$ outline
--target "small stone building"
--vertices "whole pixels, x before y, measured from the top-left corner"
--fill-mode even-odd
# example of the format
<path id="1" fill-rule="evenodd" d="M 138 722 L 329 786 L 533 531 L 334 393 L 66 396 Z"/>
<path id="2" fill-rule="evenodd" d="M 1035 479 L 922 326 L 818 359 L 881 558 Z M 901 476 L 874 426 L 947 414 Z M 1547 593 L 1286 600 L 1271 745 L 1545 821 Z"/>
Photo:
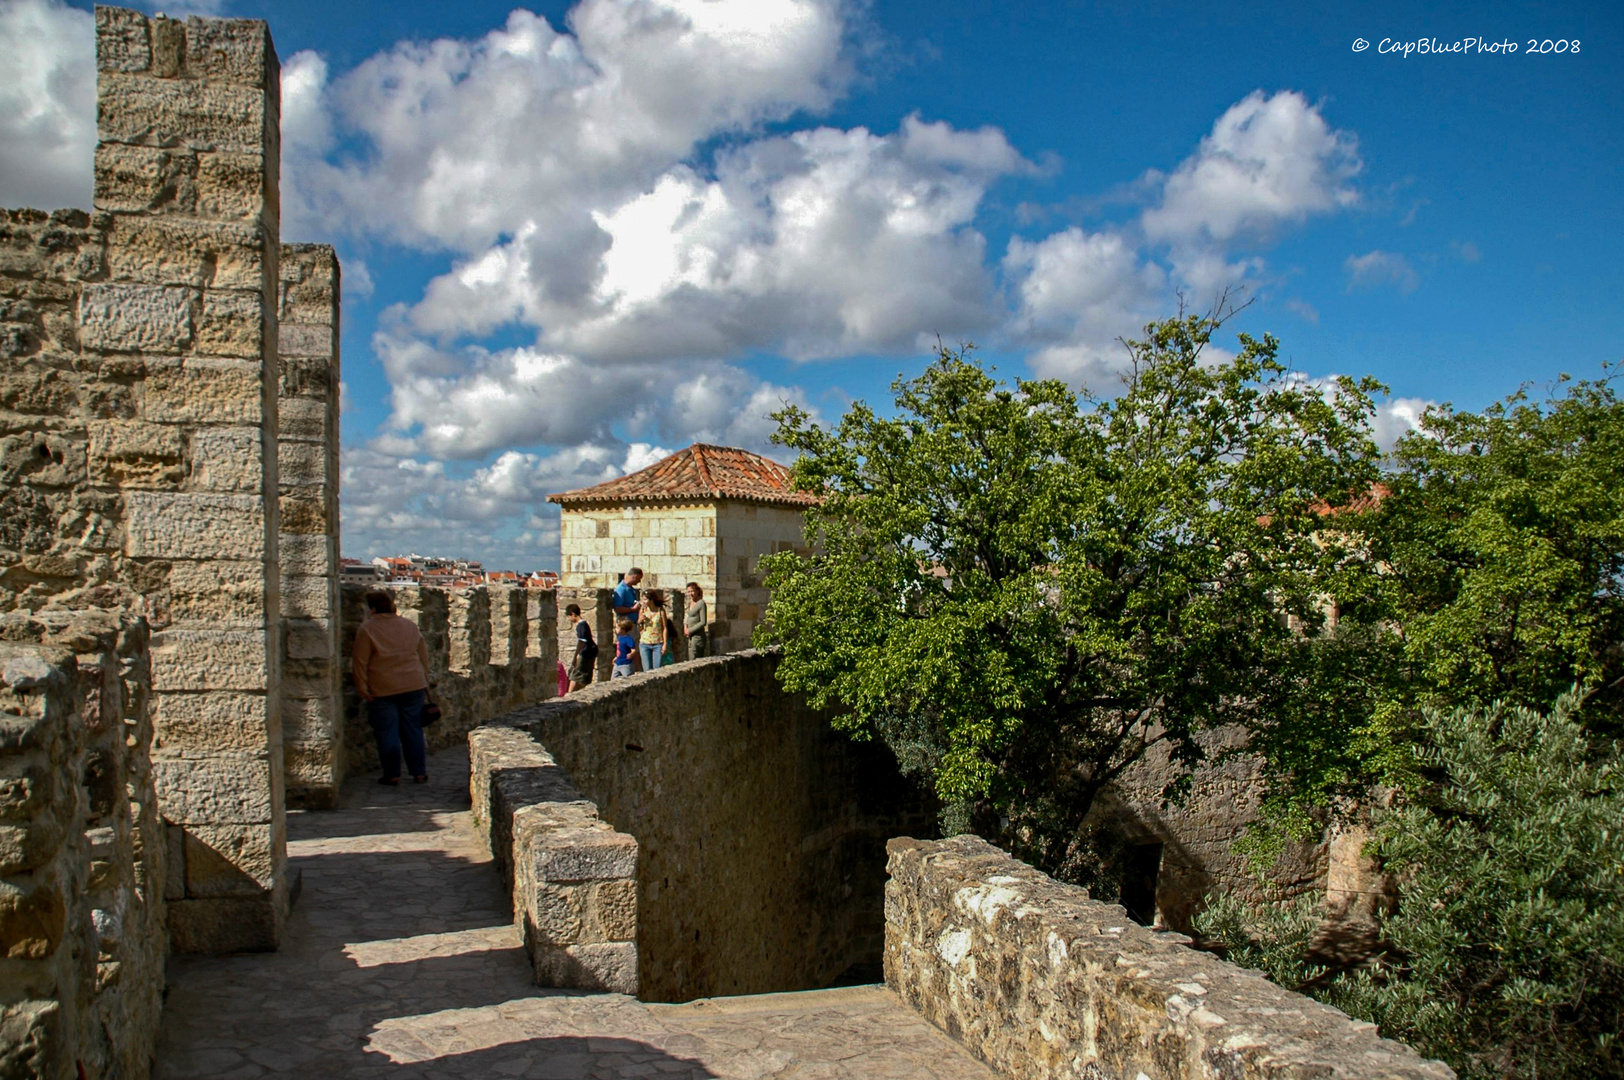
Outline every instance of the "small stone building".
<path id="1" fill-rule="evenodd" d="M 688 581 L 698 582 L 704 590 L 711 618 L 713 646 L 718 653 L 749 648 L 752 630 L 764 614 L 768 594 L 757 572 L 761 556 L 804 545 L 803 513 L 815 497 L 793 489 L 787 467 L 743 449 L 695 444 L 637 472 L 587 488 L 548 496 L 562 507 L 560 588 L 613 588 L 627 569 L 635 565 L 645 570 L 644 586 L 680 591 Z"/>

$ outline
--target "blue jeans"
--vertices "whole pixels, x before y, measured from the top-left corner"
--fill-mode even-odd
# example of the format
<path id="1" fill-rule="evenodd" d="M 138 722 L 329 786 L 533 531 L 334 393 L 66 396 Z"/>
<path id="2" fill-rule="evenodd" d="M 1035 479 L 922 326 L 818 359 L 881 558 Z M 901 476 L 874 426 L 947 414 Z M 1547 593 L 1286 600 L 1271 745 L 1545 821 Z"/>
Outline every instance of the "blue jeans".
<path id="1" fill-rule="evenodd" d="M 399 779 L 401 775 L 401 759 L 403 751 L 406 766 L 413 777 L 426 775 L 426 745 L 420 721 L 427 691 L 420 689 L 403 693 L 377 698 L 368 703 L 368 710 L 385 779 Z"/>
<path id="2" fill-rule="evenodd" d="M 642 663 L 642 670 L 648 671 L 660 668 L 664 648 L 663 644 L 648 644 L 640 643 L 638 647 Z"/>

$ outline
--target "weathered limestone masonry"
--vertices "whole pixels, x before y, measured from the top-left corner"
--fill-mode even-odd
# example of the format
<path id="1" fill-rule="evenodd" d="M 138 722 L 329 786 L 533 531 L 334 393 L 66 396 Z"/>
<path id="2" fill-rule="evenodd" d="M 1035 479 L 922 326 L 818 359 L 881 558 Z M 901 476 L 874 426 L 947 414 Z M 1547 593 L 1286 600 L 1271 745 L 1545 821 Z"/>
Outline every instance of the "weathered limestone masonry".
<path id="1" fill-rule="evenodd" d="M 280 596 L 284 625 L 281 692 L 284 766 L 288 804 L 322 808 L 335 806 L 343 774 L 340 677 L 339 549 L 340 273 L 335 250 L 328 245 L 282 245 L 280 256 L 278 442 Z"/>
<path id="2" fill-rule="evenodd" d="M 543 771 L 552 777 L 552 760 L 568 774 L 525 830 L 504 819 L 518 796 L 490 796 L 490 780 L 474 779 L 476 814 L 489 805 L 493 854 L 515 868 L 514 893 L 535 923 L 532 943 L 563 947 L 576 940 L 581 908 L 556 896 L 542 853 L 560 841 L 546 832 L 587 827 L 555 807 L 582 792 L 596 815 L 638 846 L 635 949 L 641 999 L 655 1001 L 824 987 L 850 976 L 876 977 L 882 942 L 883 844 L 889 836 L 931 827 L 936 807 L 899 774 L 890 753 L 875 743 L 856 743 L 831 729 L 828 718 L 782 692 L 775 679 L 776 656 L 747 652 L 697 661 L 590 688 L 562 699 L 516 710 L 493 721 L 490 728 L 523 731 L 536 745 L 476 732 L 476 774 Z M 626 911 L 617 898 L 598 919 L 606 927 Z M 523 879 L 526 858 L 540 868 L 529 881 Z M 593 842 L 622 850 L 608 833 Z"/>
<path id="3" fill-rule="evenodd" d="M 557 604 L 556 650 L 558 658 L 569 668 L 575 649 L 575 633 L 564 613 L 566 607 L 573 602 L 580 607 L 583 620 L 588 624 L 599 647 L 594 677 L 599 681 L 606 681 L 611 677 L 614 652 L 615 616 L 612 605 L 612 593 L 609 589 L 560 587 L 556 590 Z"/>
<path id="4" fill-rule="evenodd" d="M 1221 1080 L 1287 1076 L 1342 1080 L 1451 1080 L 1453 1071 L 1377 1034 L 1376 1028 L 1190 947 L 1183 935 L 1152 932 L 1131 922 L 1122 908 L 1089 900 L 1086 891 L 1058 883 L 973 836 L 935 842 L 895 839 L 889 844 L 891 881 L 886 886 L 885 982 L 918 1011 L 1004 1075 L 1042 1080 Z"/>
<path id="5" fill-rule="evenodd" d="M 763 620 L 770 594 L 763 581 L 758 567 L 763 556 L 785 550 L 805 549 L 803 510 L 748 503 L 728 503 L 719 505 L 716 520 L 716 578 L 710 594 L 714 596 L 713 632 L 716 652 L 731 652 L 750 648 L 754 627 Z"/>
<path id="6" fill-rule="evenodd" d="M 148 752 L 153 734 L 148 709 L 150 671 L 146 623 L 130 614 L 84 611 L 0 616 L 0 1076 L 66 1080 L 118 1077 L 140 1080 L 149 1074 L 162 1000 L 166 879 L 165 832 L 157 812 Z"/>
<path id="7" fill-rule="evenodd" d="M 1245 735 L 1236 728 L 1208 732 L 1202 741 L 1210 760 L 1195 771 L 1190 793 L 1178 803 L 1166 805 L 1161 794 L 1182 768 L 1171 764 L 1165 747 L 1156 747 L 1127 771 L 1101 797 L 1091 818 L 1107 823 L 1132 844 L 1159 847 L 1159 867 L 1151 857 L 1157 925 L 1187 933 L 1207 894 L 1215 892 L 1253 899 L 1279 899 L 1314 893 L 1326 897 L 1327 930 L 1334 929 L 1344 948 L 1374 937 L 1377 913 L 1391 905 L 1390 883 L 1363 851 L 1369 833 L 1361 829 L 1344 829 L 1314 841 L 1288 843 L 1268 872 L 1270 896 L 1264 898 L 1258 878 L 1250 872 L 1245 857 L 1235 851 L 1235 841 L 1258 815 L 1261 798 L 1260 760 L 1252 755 L 1231 753 Z"/>
<path id="8" fill-rule="evenodd" d="M 527 733 L 510 727 L 488 726 L 470 732 L 470 792 L 475 820 L 486 838 L 512 898 L 513 912 L 539 985 L 637 994 L 639 983 L 637 952 L 637 844 L 633 837 L 616 831 L 599 819 L 597 808 L 574 788 L 552 758 Z"/>
<path id="9" fill-rule="evenodd" d="M 435 699 L 442 707 L 445 719 L 426 731 L 430 750 L 461 743 L 472 729 L 517 706 L 556 696 L 557 631 L 554 592 L 503 586 L 484 586 L 461 590 L 427 586 L 390 587 L 399 613 L 417 625 L 427 644 Z M 376 769 L 379 765 L 371 728 L 350 677 L 351 655 L 357 629 L 365 617 L 366 584 L 342 583 L 339 654 L 343 688 L 342 721 L 331 745 L 343 771 Z"/>
<path id="10" fill-rule="evenodd" d="M 242 20 L 173 20 L 112 8 L 97 8 L 98 134 L 95 192 L 97 210 L 109 215 L 106 281 L 85 285 L 80 304 L 80 345 L 138 382 L 130 417 L 97 426 L 91 452 L 128 490 L 124 493 L 126 578 L 142 596 L 169 593 L 168 611 L 156 611 L 153 664 L 158 733 L 156 779 L 163 815 L 184 831 L 185 895 L 170 902 L 171 935 L 179 951 L 219 952 L 276 948 L 287 906 L 279 681 L 280 658 L 277 297 L 279 280 L 279 64 L 265 23 Z"/>
<path id="11" fill-rule="evenodd" d="M 219 951 L 275 947 L 286 904 L 278 679 L 280 644 L 277 451 L 278 63 L 264 23 L 230 20 L 173 20 L 103 7 L 96 10 L 99 142 L 95 160 L 95 214 L 7 212 L 0 264 L 0 429 L 0 609 L 103 608 L 142 609 L 153 625 L 154 774 L 163 816 L 177 826 L 184 890 L 168 907 L 174 944 L 182 950 Z"/>

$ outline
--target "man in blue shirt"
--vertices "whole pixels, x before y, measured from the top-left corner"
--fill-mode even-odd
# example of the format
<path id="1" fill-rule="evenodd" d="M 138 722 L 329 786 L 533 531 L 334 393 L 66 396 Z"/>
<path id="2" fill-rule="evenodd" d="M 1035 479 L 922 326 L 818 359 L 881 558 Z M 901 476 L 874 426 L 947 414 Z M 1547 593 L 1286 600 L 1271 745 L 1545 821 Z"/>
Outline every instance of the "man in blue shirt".
<path id="1" fill-rule="evenodd" d="M 611 603 L 616 619 L 629 619 L 635 624 L 638 618 L 639 593 L 636 587 L 642 579 L 643 573 L 642 568 L 632 567 L 622 576 L 622 580 L 613 591 Z"/>
<path id="2" fill-rule="evenodd" d="M 637 587 L 643 576 L 642 568 L 632 567 L 624 575 L 619 585 L 614 589 L 612 597 L 612 607 L 617 617 L 629 617 L 636 621 L 639 596 Z"/>

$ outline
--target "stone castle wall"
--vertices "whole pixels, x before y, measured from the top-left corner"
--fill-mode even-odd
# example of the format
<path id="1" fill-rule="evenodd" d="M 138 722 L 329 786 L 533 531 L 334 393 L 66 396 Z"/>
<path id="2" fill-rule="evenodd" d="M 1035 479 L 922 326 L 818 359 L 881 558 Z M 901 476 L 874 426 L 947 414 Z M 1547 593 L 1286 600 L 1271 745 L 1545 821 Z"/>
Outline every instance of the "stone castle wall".
<path id="1" fill-rule="evenodd" d="M 163 816 L 234 870 L 173 898 L 168 910 L 176 948 L 216 952 L 276 947 L 286 904 L 280 675 L 282 644 L 278 445 L 280 244 L 278 239 L 279 67 L 265 24 L 238 20 L 176 20 L 97 8 L 98 142 L 95 158 L 95 213 L 7 211 L 0 234 L 0 610 L 40 611 L 100 607 L 143 611 L 152 625 L 154 777 Z"/>
<path id="2" fill-rule="evenodd" d="M 689 663 L 589 688 L 563 699 L 516 710 L 495 720 L 492 726 L 522 730 L 545 750 L 612 829 L 635 839 L 638 850 L 635 945 L 641 998 L 660 1001 L 829 986 L 845 975 L 876 977 L 882 941 L 883 846 L 889 836 L 931 827 L 935 807 L 899 774 L 889 752 L 876 743 L 857 743 L 831 729 L 827 717 L 784 695 L 774 679 L 775 656 L 748 652 Z"/>
<path id="3" fill-rule="evenodd" d="M 151 670 L 146 622 L 126 613 L 85 610 L 36 616 L 14 612 L 0 618 L 0 1075 L 60 1080 L 142 1079 L 149 1074 L 162 1001 L 164 956 L 167 950 L 166 896 L 185 896 L 188 878 L 205 883 L 218 868 L 159 819 L 149 752 L 153 734 L 149 710 Z"/>
<path id="4" fill-rule="evenodd" d="M 300 244 L 281 246 L 278 305 L 278 351 L 280 366 L 277 424 L 280 589 L 283 636 L 281 695 L 283 760 L 288 796 L 298 805 L 333 807 L 343 776 L 340 678 L 339 535 L 340 357 L 340 271 L 335 251 L 328 245 Z"/>
<path id="5" fill-rule="evenodd" d="M 1154 885 L 1156 923 L 1187 934 L 1207 894 L 1231 894 L 1255 901 L 1283 899 L 1312 894 L 1326 896 L 1327 931 L 1334 927 L 1348 946 L 1375 933 L 1375 915 L 1391 903 L 1391 883 L 1364 851 L 1369 832 L 1358 828 L 1339 828 L 1314 841 L 1287 842 L 1261 882 L 1235 845 L 1258 815 L 1262 790 L 1261 763 L 1254 755 L 1235 752 L 1244 733 L 1224 728 L 1202 736 L 1209 760 L 1195 770 L 1189 793 L 1176 803 L 1165 804 L 1161 793 L 1184 769 L 1170 762 L 1165 746 L 1157 746 L 1122 774 L 1099 798 L 1090 820 L 1105 824 L 1132 845 L 1158 845 L 1161 852 Z"/>
<path id="6" fill-rule="evenodd" d="M 1402 1044 L 1378 1038 L 1376 1028 L 1193 948 L 1181 934 L 1153 932 L 1133 923 L 1121 907 L 1091 901 L 1084 890 L 1058 883 L 973 836 L 940 841 L 892 840 L 886 894 L 885 976 L 887 984 L 910 1005 L 1003 1075 L 1044 1080 L 1222 1080 L 1241 1077 L 1314 1077 L 1326 1080 L 1450 1080 L 1455 1074 L 1442 1063 L 1424 1060 Z"/>
<path id="7" fill-rule="evenodd" d="M 445 713 L 441 722 L 425 731 L 431 751 L 463 742 L 472 729 L 516 707 L 557 695 L 557 604 L 554 592 L 503 586 L 485 586 L 459 590 L 430 586 L 389 586 L 399 613 L 418 626 L 427 646 L 434 697 Z M 378 767 L 376 748 L 363 704 L 354 690 L 350 670 L 355 634 L 367 614 L 363 599 L 370 586 L 345 581 L 342 586 L 338 657 L 343 689 L 341 721 L 327 750 L 338 760 L 338 773 L 370 770 Z M 310 793 L 289 793 L 307 802 L 316 800 Z"/>

